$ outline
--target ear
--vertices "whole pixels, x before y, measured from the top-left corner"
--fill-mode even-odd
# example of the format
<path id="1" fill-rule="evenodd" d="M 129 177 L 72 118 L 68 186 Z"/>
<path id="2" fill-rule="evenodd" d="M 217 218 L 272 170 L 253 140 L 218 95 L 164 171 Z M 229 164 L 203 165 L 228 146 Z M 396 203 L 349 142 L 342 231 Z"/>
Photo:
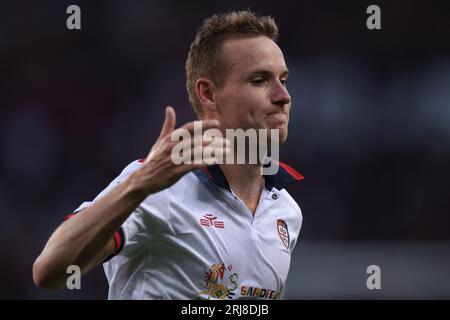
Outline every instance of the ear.
<path id="1" fill-rule="evenodd" d="M 209 79 L 205 78 L 201 77 L 203 78 L 199 78 L 196 82 L 196 93 L 199 101 L 204 111 L 216 111 L 217 109 L 215 97 L 215 92 L 216 88 L 214 84 Z"/>

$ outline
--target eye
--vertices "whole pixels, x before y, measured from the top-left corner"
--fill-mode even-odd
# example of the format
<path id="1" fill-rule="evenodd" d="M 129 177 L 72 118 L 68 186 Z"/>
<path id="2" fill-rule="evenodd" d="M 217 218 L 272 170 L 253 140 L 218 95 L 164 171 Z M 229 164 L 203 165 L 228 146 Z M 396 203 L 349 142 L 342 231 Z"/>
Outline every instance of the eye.
<path id="1" fill-rule="evenodd" d="M 260 86 L 264 84 L 265 82 L 265 80 L 261 78 L 256 78 L 258 79 L 254 79 L 250 82 L 253 84 L 257 86 Z"/>
<path id="2" fill-rule="evenodd" d="M 288 81 L 288 79 L 287 78 L 283 78 L 279 80 L 281 81 L 279 82 L 281 82 L 283 86 L 286 86 Z"/>

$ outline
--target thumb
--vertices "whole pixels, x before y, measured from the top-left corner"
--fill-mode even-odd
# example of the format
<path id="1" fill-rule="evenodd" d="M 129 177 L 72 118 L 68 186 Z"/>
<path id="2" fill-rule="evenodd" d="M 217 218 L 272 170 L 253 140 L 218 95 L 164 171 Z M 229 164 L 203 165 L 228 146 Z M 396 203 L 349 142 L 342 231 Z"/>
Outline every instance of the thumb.
<path id="1" fill-rule="evenodd" d="M 176 121 L 176 116 L 175 111 L 171 106 L 167 106 L 165 110 L 165 119 L 159 138 L 161 138 L 167 135 L 173 133 L 171 132 L 175 129 Z"/>

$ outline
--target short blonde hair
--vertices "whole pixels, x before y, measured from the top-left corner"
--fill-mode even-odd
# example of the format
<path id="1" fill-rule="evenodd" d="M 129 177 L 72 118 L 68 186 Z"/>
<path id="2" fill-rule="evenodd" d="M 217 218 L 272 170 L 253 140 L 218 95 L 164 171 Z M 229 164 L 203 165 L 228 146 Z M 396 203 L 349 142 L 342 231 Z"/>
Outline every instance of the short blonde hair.
<path id="1" fill-rule="evenodd" d="M 224 40 L 234 37 L 245 37 L 266 36 L 274 41 L 278 39 L 278 28 L 274 20 L 271 16 L 260 16 L 250 11 L 238 11 L 218 15 L 214 15 L 204 20 L 196 35 L 196 36 L 190 47 L 185 67 L 186 71 L 186 86 L 190 103 L 200 119 L 203 113 L 200 103 L 197 97 L 195 85 L 197 80 L 201 77 L 206 77 L 212 81 L 216 86 L 220 87 L 224 82 L 226 74 L 226 62 L 221 59 L 220 52 L 221 46 Z"/>

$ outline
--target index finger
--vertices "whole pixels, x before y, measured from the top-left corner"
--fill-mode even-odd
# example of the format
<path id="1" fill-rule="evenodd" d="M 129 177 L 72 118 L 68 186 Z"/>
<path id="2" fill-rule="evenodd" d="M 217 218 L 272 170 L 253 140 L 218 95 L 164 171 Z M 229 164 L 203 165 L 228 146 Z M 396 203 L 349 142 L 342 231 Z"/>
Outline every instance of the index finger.
<path id="1" fill-rule="evenodd" d="M 189 132 L 193 132 L 196 125 L 198 126 L 200 123 L 202 131 L 213 128 L 219 128 L 220 124 L 220 123 L 218 120 L 214 119 L 211 120 L 209 120 L 195 121 L 187 123 L 181 127 L 180 128 L 188 130 Z"/>

